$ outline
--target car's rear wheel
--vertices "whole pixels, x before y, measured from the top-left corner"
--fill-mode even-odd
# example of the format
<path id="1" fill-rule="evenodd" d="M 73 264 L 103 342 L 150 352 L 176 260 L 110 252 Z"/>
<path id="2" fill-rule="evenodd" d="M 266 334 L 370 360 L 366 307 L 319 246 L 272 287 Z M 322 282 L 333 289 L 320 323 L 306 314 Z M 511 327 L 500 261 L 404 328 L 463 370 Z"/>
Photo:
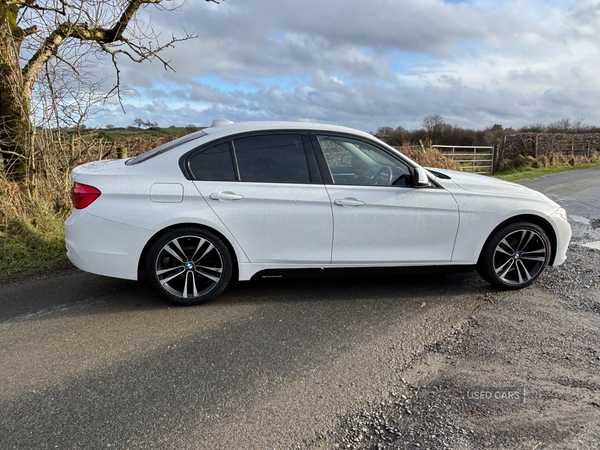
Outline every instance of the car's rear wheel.
<path id="1" fill-rule="evenodd" d="M 232 258 L 227 247 L 219 237 L 209 231 L 192 227 L 177 229 L 167 232 L 154 242 L 150 248 L 146 260 L 146 272 L 151 285 L 166 299 L 170 302 L 179 305 L 195 305 L 212 299 L 221 294 L 228 284 L 231 278 L 233 270 Z"/>
<path id="2" fill-rule="evenodd" d="M 530 285 L 540 276 L 548 264 L 551 256 L 551 245 L 547 235 L 540 226 L 530 223 L 522 222 L 507 225 L 496 232 L 490 239 L 482 253 L 477 267 L 479 274 L 495 288 L 503 290 L 511 290 L 520 289 Z"/>

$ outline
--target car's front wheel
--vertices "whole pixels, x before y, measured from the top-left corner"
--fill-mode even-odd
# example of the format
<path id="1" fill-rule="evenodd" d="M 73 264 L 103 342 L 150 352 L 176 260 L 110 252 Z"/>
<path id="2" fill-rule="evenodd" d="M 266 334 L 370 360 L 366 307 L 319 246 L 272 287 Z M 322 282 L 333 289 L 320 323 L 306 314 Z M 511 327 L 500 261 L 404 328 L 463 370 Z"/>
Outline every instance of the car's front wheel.
<path id="1" fill-rule="evenodd" d="M 534 282 L 542 273 L 548 264 L 551 256 L 551 245 L 547 235 L 543 229 L 537 225 L 530 223 L 523 222 L 510 224 L 502 228 L 492 235 L 482 253 L 477 268 L 479 274 L 495 288 L 503 290 L 512 290 L 524 288 Z"/>
<path id="2" fill-rule="evenodd" d="M 165 298 L 170 302 L 179 305 L 193 305 L 210 300 L 222 293 L 231 279 L 233 271 L 232 257 L 227 247 L 219 237 L 209 231 L 192 227 L 176 229 L 163 234 L 150 248 L 146 260 L 146 272 L 151 285 Z"/>

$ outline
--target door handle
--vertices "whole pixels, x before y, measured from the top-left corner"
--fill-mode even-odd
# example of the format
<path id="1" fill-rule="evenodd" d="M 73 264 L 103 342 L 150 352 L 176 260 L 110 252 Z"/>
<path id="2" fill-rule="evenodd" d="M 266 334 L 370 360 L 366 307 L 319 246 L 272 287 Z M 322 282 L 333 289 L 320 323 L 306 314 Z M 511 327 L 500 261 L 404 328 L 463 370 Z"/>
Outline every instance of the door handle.
<path id="1" fill-rule="evenodd" d="M 238 194 L 232 193 L 234 192 L 224 191 L 226 192 L 214 193 L 210 194 L 210 198 L 214 200 L 226 200 L 224 201 L 233 200 L 239 200 L 243 198 L 243 196 Z"/>
<path id="2" fill-rule="evenodd" d="M 338 199 L 334 200 L 334 204 L 338 205 L 339 206 L 352 206 L 356 207 L 357 206 L 361 206 L 365 204 L 363 201 L 358 200 L 354 198 L 346 198 L 342 199 Z"/>

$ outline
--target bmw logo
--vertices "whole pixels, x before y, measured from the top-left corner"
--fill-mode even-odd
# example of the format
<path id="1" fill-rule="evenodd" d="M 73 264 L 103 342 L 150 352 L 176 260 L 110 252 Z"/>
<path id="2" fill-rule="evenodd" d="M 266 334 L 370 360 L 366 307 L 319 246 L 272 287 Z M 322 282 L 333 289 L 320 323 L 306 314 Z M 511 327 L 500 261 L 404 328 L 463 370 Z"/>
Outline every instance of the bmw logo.
<path id="1" fill-rule="evenodd" d="M 185 266 L 187 270 L 192 270 L 194 268 L 194 264 L 191 262 L 187 262 Z"/>

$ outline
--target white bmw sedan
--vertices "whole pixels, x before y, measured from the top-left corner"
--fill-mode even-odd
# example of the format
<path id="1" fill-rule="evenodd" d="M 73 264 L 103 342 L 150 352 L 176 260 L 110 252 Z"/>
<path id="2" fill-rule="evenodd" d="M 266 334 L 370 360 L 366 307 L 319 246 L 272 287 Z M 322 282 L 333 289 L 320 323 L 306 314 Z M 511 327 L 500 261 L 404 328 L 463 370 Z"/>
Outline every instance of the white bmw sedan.
<path id="1" fill-rule="evenodd" d="M 343 127 L 309 123 L 269 122 L 235 123 L 217 119 L 212 126 L 130 159 L 93 162 L 75 168 L 72 173 L 73 212 L 65 223 L 67 256 L 80 269 L 96 274 L 135 280 L 143 270 L 155 289 L 173 304 L 190 305 L 206 301 L 222 293 L 232 278 L 248 280 L 254 277 L 279 277 L 300 271 L 367 268 L 384 271 L 390 268 L 475 270 L 497 289 L 518 289 L 530 285 L 548 266 L 564 263 L 571 232 L 564 209 L 540 193 L 518 185 L 478 175 L 439 169 L 425 169 L 370 134 Z"/>

